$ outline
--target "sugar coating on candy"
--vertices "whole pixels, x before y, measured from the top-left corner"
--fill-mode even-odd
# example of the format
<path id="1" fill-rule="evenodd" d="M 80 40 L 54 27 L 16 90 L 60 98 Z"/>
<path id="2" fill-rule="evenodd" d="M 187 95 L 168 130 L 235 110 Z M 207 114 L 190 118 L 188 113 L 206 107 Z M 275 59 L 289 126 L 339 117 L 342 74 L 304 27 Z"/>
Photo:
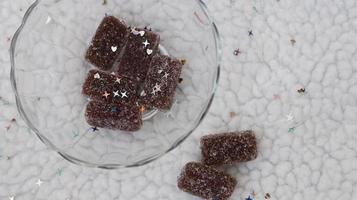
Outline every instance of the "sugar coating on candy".
<path id="1" fill-rule="evenodd" d="M 94 100 L 101 101 L 108 103 L 120 103 L 135 104 L 137 101 L 137 95 L 138 87 L 136 83 L 129 79 L 125 77 L 117 75 L 107 73 L 102 71 L 96 70 L 91 70 L 88 74 L 82 88 L 82 93 L 87 96 Z"/>
<path id="2" fill-rule="evenodd" d="M 202 162 L 208 165 L 216 165 L 231 164 L 237 162 L 244 162 L 248 161 L 253 160 L 257 157 L 257 144 L 255 135 L 253 131 L 249 130 L 247 131 L 237 132 L 218 134 L 210 135 L 202 137 L 200 142 L 201 144 Z"/>
<path id="3" fill-rule="evenodd" d="M 153 32 L 146 29 L 140 29 L 132 28 L 129 35 L 126 45 L 123 50 L 122 54 L 118 57 L 114 65 L 117 70 L 118 74 L 128 77 L 136 81 L 140 82 L 144 80 L 148 71 L 152 57 L 157 53 L 160 39 L 159 35 Z"/>
<path id="4" fill-rule="evenodd" d="M 116 18 L 112 16 L 106 16 L 102 21 L 97 30 L 95 35 L 92 40 L 91 44 L 86 53 L 86 60 L 94 65 L 100 69 L 104 70 L 108 70 L 112 67 L 115 60 L 117 58 L 126 42 L 129 33 L 129 29 L 123 22 Z"/>
<path id="5" fill-rule="evenodd" d="M 122 104 L 111 104 L 105 103 L 98 101 L 90 101 L 87 105 L 85 113 L 85 117 L 88 124 L 95 127 L 107 128 L 109 129 L 127 131 L 136 131 L 140 129 L 142 125 L 142 116 L 138 106 L 134 105 Z"/>
<path id="6" fill-rule="evenodd" d="M 193 195 L 195 195 L 204 199 L 221 200 L 227 200 L 232 194 L 237 183 L 235 179 L 229 175 L 213 168 L 200 163 L 195 162 L 191 162 L 185 165 L 178 180 L 178 186 L 180 189 Z"/>
<path id="7" fill-rule="evenodd" d="M 157 54 L 153 57 L 150 68 L 145 79 L 143 89 L 140 95 L 140 101 L 147 107 L 154 107 L 160 109 L 170 109 L 172 103 L 176 88 L 178 84 L 182 68 L 182 62 L 176 59 L 166 56 Z"/>

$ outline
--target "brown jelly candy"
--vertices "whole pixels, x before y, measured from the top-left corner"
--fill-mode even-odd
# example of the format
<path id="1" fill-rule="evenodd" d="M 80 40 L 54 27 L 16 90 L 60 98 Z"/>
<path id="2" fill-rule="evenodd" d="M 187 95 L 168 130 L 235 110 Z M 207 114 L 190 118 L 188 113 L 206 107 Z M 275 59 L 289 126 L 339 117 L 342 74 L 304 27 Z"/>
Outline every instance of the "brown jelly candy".
<path id="1" fill-rule="evenodd" d="M 159 35 L 149 30 L 145 29 L 140 29 L 132 28 L 131 30 L 126 44 L 121 55 L 117 59 L 114 65 L 120 75 L 128 77 L 136 81 L 140 82 L 144 80 L 148 71 L 152 57 L 157 53 L 160 39 Z"/>
<path id="2" fill-rule="evenodd" d="M 207 165 L 214 165 L 214 166 L 226 164 L 231 164 L 237 162 L 244 162 L 248 161 L 253 160 L 257 157 L 257 144 L 255 135 L 253 131 L 249 130 L 247 131 L 237 132 L 218 134 L 203 136 L 200 141 L 201 145 L 201 150 L 203 158 L 201 161 Z"/>
<path id="3" fill-rule="evenodd" d="M 90 46 L 87 51 L 85 56 L 87 61 L 91 63 L 97 67 L 102 70 L 107 70 L 111 68 L 116 58 L 117 58 L 126 42 L 129 33 L 129 29 L 123 22 L 116 18 L 112 16 L 106 16 L 102 21 L 97 30 L 93 38 Z"/>
<path id="4" fill-rule="evenodd" d="M 136 131 L 140 129 L 142 125 L 142 116 L 138 106 L 134 105 L 120 104 L 111 104 L 105 103 L 98 101 L 90 101 L 87 105 L 85 113 L 85 117 L 88 124 L 95 127 L 107 128 L 109 129 L 127 131 Z"/>
<path id="5" fill-rule="evenodd" d="M 176 59 L 166 56 L 157 54 L 153 57 L 150 68 L 147 74 L 146 81 L 145 79 L 143 89 L 140 95 L 140 101 L 147 107 L 154 107 L 160 109 L 170 109 L 172 103 L 176 88 L 178 84 L 182 68 L 182 62 Z"/>
<path id="6" fill-rule="evenodd" d="M 135 104 L 137 101 L 137 90 L 138 88 L 136 83 L 129 79 L 125 77 L 113 74 L 110 74 L 102 71 L 96 70 L 91 70 L 88 74 L 82 88 L 82 93 L 87 96 L 88 96 L 93 100 L 102 101 L 108 103 L 120 103 Z"/>
<path id="7" fill-rule="evenodd" d="M 217 170 L 209 166 L 199 163 L 195 162 L 191 162 L 185 165 L 178 180 L 178 187 L 182 190 L 196 196 L 200 197 L 204 199 L 221 200 L 227 200 L 232 194 L 237 183 L 235 179 L 229 175 L 223 172 Z"/>

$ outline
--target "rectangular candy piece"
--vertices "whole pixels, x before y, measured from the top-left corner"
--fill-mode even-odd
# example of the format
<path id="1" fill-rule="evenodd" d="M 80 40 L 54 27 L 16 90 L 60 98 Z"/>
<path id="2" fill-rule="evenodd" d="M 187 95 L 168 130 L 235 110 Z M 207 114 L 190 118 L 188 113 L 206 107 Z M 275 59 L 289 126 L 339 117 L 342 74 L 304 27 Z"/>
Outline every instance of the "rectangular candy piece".
<path id="1" fill-rule="evenodd" d="M 208 165 L 214 165 L 214 166 L 226 164 L 231 164 L 237 162 L 244 162 L 248 161 L 253 160 L 257 157 L 257 144 L 255 135 L 253 131 L 249 130 L 247 131 L 237 132 L 218 134 L 203 136 L 200 141 L 201 145 L 201 151 L 203 158 L 202 162 Z"/>
<path id="2" fill-rule="evenodd" d="M 159 35 L 153 32 L 146 29 L 137 29 L 133 28 L 130 33 L 125 47 L 124 47 L 122 55 L 117 59 L 114 65 L 117 68 L 118 74 L 129 77 L 136 81 L 140 82 L 144 80 L 148 71 L 152 57 L 157 53 L 160 39 Z"/>
<path id="3" fill-rule="evenodd" d="M 182 171 L 180 176 L 178 180 L 178 187 L 182 190 L 196 196 L 200 197 L 204 199 L 221 200 L 227 200 L 232 194 L 237 183 L 235 179 L 229 175 L 213 168 L 200 163 L 192 162 L 186 164 Z"/>
<path id="4" fill-rule="evenodd" d="M 142 116 L 138 106 L 134 105 L 120 104 L 110 104 L 97 101 L 90 101 L 87 105 L 85 113 L 85 117 L 88 124 L 95 127 L 107 128 L 109 129 L 127 131 L 136 131 L 140 129 L 142 125 Z"/>
<path id="5" fill-rule="evenodd" d="M 86 60 L 102 70 L 107 70 L 111 68 L 116 58 L 117 58 L 126 42 L 128 37 L 129 31 L 128 27 L 123 22 L 116 18 L 112 16 L 106 16 L 102 21 L 98 28 L 89 48 L 88 49 L 85 56 Z"/>
<path id="6" fill-rule="evenodd" d="M 153 57 L 150 68 L 147 75 L 146 79 L 144 83 L 143 90 L 140 95 L 140 101 L 147 107 L 154 107 L 160 109 L 170 109 L 178 82 L 179 80 L 182 68 L 182 62 L 176 59 L 166 56 L 157 54 Z"/>
<path id="7" fill-rule="evenodd" d="M 97 70 L 90 70 L 88 75 L 83 85 L 82 89 L 82 93 L 87 96 L 88 96 L 93 100 L 102 101 L 108 103 L 120 103 L 135 104 L 137 101 L 137 92 L 138 88 L 137 84 L 128 78 L 104 72 Z"/>

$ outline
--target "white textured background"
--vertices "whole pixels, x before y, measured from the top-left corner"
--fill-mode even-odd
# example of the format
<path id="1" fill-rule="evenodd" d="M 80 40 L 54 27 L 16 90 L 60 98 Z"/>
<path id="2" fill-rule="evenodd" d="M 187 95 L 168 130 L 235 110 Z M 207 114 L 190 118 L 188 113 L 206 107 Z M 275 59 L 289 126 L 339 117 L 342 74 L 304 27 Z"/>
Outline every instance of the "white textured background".
<path id="1" fill-rule="evenodd" d="M 176 179 L 181 167 L 188 161 L 199 159 L 198 141 L 201 135 L 212 132 L 251 128 L 256 131 L 259 139 L 259 158 L 255 161 L 226 169 L 238 179 L 239 184 L 232 198 L 235 200 L 247 198 L 253 190 L 256 194 L 255 200 L 263 200 L 266 193 L 270 194 L 272 199 L 314 200 L 357 199 L 357 5 L 355 0 L 210 0 L 208 4 L 216 20 L 223 38 L 223 66 L 218 93 L 209 114 L 199 128 L 184 144 L 158 161 L 144 167 L 132 169 L 107 171 L 76 166 L 65 161 L 60 156 L 46 148 L 27 128 L 17 114 L 9 80 L 10 64 L 8 50 L 11 38 L 31 0 L 1 0 L 0 5 L 0 177 L 0 200 L 6 200 L 13 195 L 15 200 L 132 200 L 168 199 L 173 200 L 197 199 L 176 190 Z M 302 87 L 306 87 L 306 94 L 302 95 L 296 92 Z M 232 54 L 238 47 L 241 52 L 238 56 Z M 40 187 L 35 183 L 40 179 L 44 182 Z M 253 36 L 248 35 L 249 30 L 253 30 Z M 297 42 L 292 44 L 291 39 Z"/>

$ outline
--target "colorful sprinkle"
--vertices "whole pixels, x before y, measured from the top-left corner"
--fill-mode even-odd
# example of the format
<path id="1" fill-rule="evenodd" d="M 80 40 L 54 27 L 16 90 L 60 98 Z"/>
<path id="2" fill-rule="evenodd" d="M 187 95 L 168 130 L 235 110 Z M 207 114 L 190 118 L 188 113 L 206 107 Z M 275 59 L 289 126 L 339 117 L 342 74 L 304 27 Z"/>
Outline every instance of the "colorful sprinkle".
<path id="1" fill-rule="evenodd" d="M 140 94 L 140 96 L 146 96 L 146 92 L 143 90 Z"/>
<path id="2" fill-rule="evenodd" d="M 112 46 L 111 48 L 112 52 L 116 52 L 118 47 L 116 46 Z"/>
<path id="3" fill-rule="evenodd" d="M 145 35 L 145 31 L 139 31 L 140 36 L 143 37 Z"/>
<path id="4" fill-rule="evenodd" d="M 140 108 L 140 112 L 143 113 L 145 112 L 145 106 L 141 106 Z"/>
<path id="5" fill-rule="evenodd" d="M 126 90 L 125 92 L 121 92 L 122 97 L 120 98 L 124 98 L 124 97 L 128 98 Z"/>
<path id="6" fill-rule="evenodd" d="M 146 41 L 145 39 L 145 42 L 143 42 L 145 48 L 150 44 L 147 39 Z"/>
<path id="7" fill-rule="evenodd" d="M 236 56 L 238 56 L 241 52 L 239 48 L 235 50 L 234 50 L 233 54 Z"/>
<path id="8" fill-rule="evenodd" d="M 153 52 L 153 50 L 151 49 L 147 49 L 146 51 L 148 55 L 151 55 Z"/>
<path id="9" fill-rule="evenodd" d="M 109 95 L 110 97 L 110 95 L 106 90 L 102 96 L 104 96 L 102 97 L 108 98 Z"/>
<path id="10" fill-rule="evenodd" d="M 303 94 L 307 91 L 306 90 L 305 88 L 300 88 L 302 89 L 297 90 L 298 93 Z"/>
<path id="11" fill-rule="evenodd" d="M 250 195 L 244 200 L 253 200 Z"/>
<path id="12" fill-rule="evenodd" d="M 100 75 L 101 74 L 98 73 L 94 74 L 94 79 L 100 79 Z"/>
<path id="13" fill-rule="evenodd" d="M 96 127 L 91 127 L 92 132 L 95 132 L 100 130 Z"/>
<path id="14" fill-rule="evenodd" d="M 265 197 L 266 200 L 271 198 L 271 196 L 268 192 L 267 194 L 266 192 Z"/>
<path id="15" fill-rule="evenodd" d="M 134 26 L 131 30 L 131 33 L 135 35 L 138 35 L 139 33 Z"/>
<path id="16" fill-rule="evenodd" d="M 163 77 L 163 78 L 167 79 L 169 75 L 168 73 L 165 73 Z"/>
<path id="17" fill-rule="evenodd" d="M 296 129 L 296 127 L 292 127 L 288 129 L 289 134 L 290 133 L 293 133 Z"/>
<path id="18" fill-rule="evenodd" d="M 161 86 L 160 85 L 156 83 L 152 91 L 152 94 L 155 95 L 156 93 L 161 91 Z"/>
<path id="19" fill-rule="evenodd" d="M 151 93 L 152 95 L 156 95 L 157 90 L 156 92 L 155 88 L 154 87 Z"/>
<path id="20" fill-rule="evenodd" d="M 145 31 L 137 31 L 135 27 L 131 29 L 131 33 L 135 35 L 145 36 L 143 35 L 145 35 Z"/>
<path id="21" fill-rule="evenodd" d="M 121 79 L 120 78 L 116 78 L 116 81 L 114 81 L 120 84 L 121 83 Z"/>
<path id="22" fill-rule="evenodd" d="M 116 113 L 118 111 L 116 107 L 112 107 L 111 110 L 112 113 Z"/>
<path id="23" fill-rule="evenodd" d="M 114 97 L 120 97 L 119 91 L 114 91 L 113 93 Z"/>

